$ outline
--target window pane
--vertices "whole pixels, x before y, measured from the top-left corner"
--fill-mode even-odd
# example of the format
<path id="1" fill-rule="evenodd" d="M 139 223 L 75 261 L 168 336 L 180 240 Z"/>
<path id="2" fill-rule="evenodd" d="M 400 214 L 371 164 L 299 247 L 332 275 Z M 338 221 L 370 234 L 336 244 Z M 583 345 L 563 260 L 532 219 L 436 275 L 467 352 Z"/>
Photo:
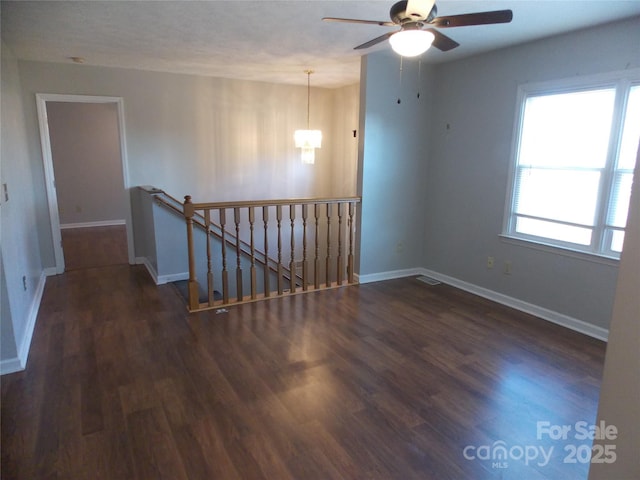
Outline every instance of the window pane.
<path id="1" fill-rule="evenodd" d="M 575 167 L 598 168 L 604 167 L 606 161 L 615 97 L 615 89 L 596 90 L 530 97 L 526 99 L 521 136 L 518 165 L 531 166 Z"/>
<path id="2" fill-rule="evenodd" d="M 640 140 L 640 85 L 631 88 L 628 100 L 624 123 L 621 147 L 618 162 L 618 169 L 634 169 Z"/>
<path id="3" fill-rule="evenodd" d="M 625 228 L 627 219 L 631 193 L 633 178 L 633 174 L 629 173 L 617 173 L 614 179 L 613 189 L 609 209 L 609 213 L 607 221 L 608 225 L 621 228 Z"/>
<path id="4" fill-rule="evenodd" d="M 612 234 L 611 246 L 611 250 L 618 253 L 622 252 L 623 245 L 625 232 L 623 231 L 614 231 Z"/>
<path id="5" fill-rule="evenodd" d="M 515 213 L 587 225 L 594 225 L 596 210 L 600 176 L 600 172 L 594 171 L 577 171 L 522 168 L 520 172 L 517 185 L 518 190 L 515 202 Z"/>
<path id="6" fill-rule="evenodd" d="M 516 232 L 541 237 L 572 243 L 583 245 L 591 245 L 592 230 L 588 228 L 577 227 L 554 223 L 540 220 L 518 217 L 516 221 Z"/>

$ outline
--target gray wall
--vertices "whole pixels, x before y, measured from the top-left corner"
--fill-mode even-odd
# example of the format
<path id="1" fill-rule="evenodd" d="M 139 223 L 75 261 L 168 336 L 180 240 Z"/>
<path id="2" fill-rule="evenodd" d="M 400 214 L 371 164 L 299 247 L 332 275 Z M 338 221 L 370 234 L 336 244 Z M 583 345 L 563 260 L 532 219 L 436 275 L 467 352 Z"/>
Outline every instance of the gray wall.
<path id="1" fill-rule="evenodd" d="M 61 225 L 118 220 L 125 221 L 126 211 L 117 107 L 116 103 L 91 103 L 47 102 L 47 113 L 59 211 Z"/>
<path id="2" fill-rule="evenodd" d="M 9 48 L 2 43 L 1 89 L 1 147 L 0 184 L 8 184 L 9 202 L 2 198 L 0 202 L 1 213 L 0 244 L 3 266 L 0 270 L 0 281 L 2 285 L 1 331 L 3 335 L 1 359 L 7 360 L 22 352 L 29 333 L 27 324 L 37 296 L 37 291 L 42 275 L 42 267 L 37 235 L 36 211 L 38 207 L 37 200 L 34 196 L 34 170 L 27 147 L 28 135 L 25 126 L 20 80 L 17 61 Z M 11 338 L 4 338 L 5 333 L 13 332 L 14 346 L 10 346 Z M 23 277 L 25 277 L 26 290 L 24 287 Z"/>
<path id="3" fill-rule="evenodd" d="M 17 358 L 17 353 L 16 340 L 13 328 L 12 318 L 7 288 L 2 256 L 2 252 L 0 249 L 0 337 L 0 360 Z"/>
<path id="4" fill-rule="evenodd" d="M 602 420 L 608 425 L 615 425 L 619 432 L 618 438 L 613 441 L 604 439 L 593 442 L 602 445 L 615 445 L 617 457 L 615 463 L 592 463 L 590 470 L 589 480 L 607 480 L 615 478 L 640 478 L 640 428 L 640 411 L 638 407 L 640 398 L 640 305 L 640 218 L 640 147 L 639 145 L 636 167 L 636 172 L 625 238 L 624 251 L 621 256 L 620 267 L 605 363 L 598 415 L 598 425 Z"/>
<path id="5" fill-rule="evenodd" d="M 516 105 L 516 92 L 519 84 L 640 67 L 640 18 L 595 28 L 502 50 L 439 66 L 436 70 L 433 118 L 424 210 L 426 229 L 422 264 L 429 269 L 569 316 L 604 328 L 608 328 L 617 273 L 617 265 L 582 256 L 575 257 L 534 249 L 525 244 L 505 241 L 500 238 L 505 206 Z M 503 261 L 512 261 L 512 275 L 503 275 Z M 496 268 L 486 269 L 487 256 L 495 256 Z"/>
<path id="6" fill-rule="evenodd" d="M 421 266 L 422 251 L 424 240 L 427 169 L 429 142 L 428 138 L 432 115 L 431 85 L 433 70 L 422 65 L 421 97 L 417 99 L 418 83 L 418 62 L 405 59 L 403 69 L 403 85 L 399 86 L 399 58 L 383 51 L 364 57 L 360 99 L 361 107 L 360 113 L 362 136 L 360 143 L 361 175 L 359 179 L 359 191 L 362 197 L 361 225 L 358 233 L 361 240 L 358 273 L 363 276 Z M 396 102 L 401 94 L 401 104 Z"/>
<path id="7" fill-rule="evenodd" d="M 338 156 L 333 148 L 334 90 L 311 88 L 311 127 L 323 130 L 323 147 L 316 152 L 316 165 L 303 165 L 293 143 L 293 130 L 306 127 L 307 96 L 305 87 L 111 68 L 31 62 L 20 62 L 28 137 L 38 205 L 39 239 L 44 265 L 51 266 L 54 260 L 45 193 L 34 94 L 51 93 L 112 96 L 124 98 L 126 139 L 130 185 L 154 185 L 179 198 L 190 193 L 195 201 L 220 201 L 240 199 L 287 198 L 330 195 L 334 194 L 333 179 L 348 175 L 357 159 Z M 343 194 L 352 194 L 347 186 L 339 186 Z"/>

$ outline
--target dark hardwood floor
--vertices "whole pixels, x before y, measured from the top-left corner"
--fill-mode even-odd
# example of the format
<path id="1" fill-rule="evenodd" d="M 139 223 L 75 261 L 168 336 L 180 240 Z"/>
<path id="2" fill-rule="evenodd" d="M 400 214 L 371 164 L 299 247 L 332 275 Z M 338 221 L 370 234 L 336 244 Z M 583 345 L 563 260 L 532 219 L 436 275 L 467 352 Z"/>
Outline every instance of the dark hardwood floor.
<path id="1" fill-rule="evenodd" d="M 155 286 L 142 266 L 117 265 L 74 270 L 47 280 L 26 371 L 2 377 L 2 479 L 16 479 L 264 479 L 275 480 L 298 479 L 526 479 L 587 479 L 587 464 L 566 462 L 565 444 L 590 445 L 590 441 L 555 441 L 537 434 L 537 421 L 563 426 L 595 421 L 605 344 L 444 285 L 430 286 L 411 278 L 337 289 L 229 308 L 228 312 L 190 315 L 171 285 Z M 553 450 L 550 460 L 517 458 L 527 448 Z M 509 451 L 505 460 L 482 459 L 502 445 Z"/>
<path id="2" fill-rule="evenodd" d="M 61 230 L 63 249 L 65 260 L 65 271 L 112 265 L 128 264 L 126 229 L 124 225 L 109 226 L 67 229 Z"/>

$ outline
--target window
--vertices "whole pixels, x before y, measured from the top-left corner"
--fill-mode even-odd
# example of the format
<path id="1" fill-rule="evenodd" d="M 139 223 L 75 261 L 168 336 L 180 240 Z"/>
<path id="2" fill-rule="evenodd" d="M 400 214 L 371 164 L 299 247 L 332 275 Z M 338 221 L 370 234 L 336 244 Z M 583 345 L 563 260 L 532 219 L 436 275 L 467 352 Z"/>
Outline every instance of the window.
<path id="1" fill-rule="evenodd" d="M 627 78 L 589 84 L 573 85 L 569 88 L 552 90 L 549 86 L 521 88 L 519 117 L 514 144 L 514 166 L 504 232 L 506 236 L 617 258 L 622 250 L 634 169 L 640 136 L 640 77 L 631 79 Z"/>

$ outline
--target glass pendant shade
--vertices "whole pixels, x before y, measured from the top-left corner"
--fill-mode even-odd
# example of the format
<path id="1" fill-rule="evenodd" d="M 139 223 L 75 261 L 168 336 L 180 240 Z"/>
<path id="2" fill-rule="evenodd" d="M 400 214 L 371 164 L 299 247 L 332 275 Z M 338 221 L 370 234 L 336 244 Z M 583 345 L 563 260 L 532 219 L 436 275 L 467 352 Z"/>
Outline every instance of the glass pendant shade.
<path id="1" fill-rule="evenodd" d="M 307 147 L 301 147 L 301 160 L 303 164 L 314 164 L 315 162 L 315 148 Z"/>
<path id="2" fill-rule="evenodd" d="M 322 134 L 320 130 L 296 130 L 294 133 L 294 139 L 296 148 L 321 148 Z"/>
<path id="3" fill-rule="evenodd" d="M 429 49 L 434 39 L 433 33 L 424 30 L 414 29 L 403 30 L 392 35 L 389 39 L 389 41 L 393 50 L 400 55 L 406 57 L 412 57 L 420 55 Z"/>

